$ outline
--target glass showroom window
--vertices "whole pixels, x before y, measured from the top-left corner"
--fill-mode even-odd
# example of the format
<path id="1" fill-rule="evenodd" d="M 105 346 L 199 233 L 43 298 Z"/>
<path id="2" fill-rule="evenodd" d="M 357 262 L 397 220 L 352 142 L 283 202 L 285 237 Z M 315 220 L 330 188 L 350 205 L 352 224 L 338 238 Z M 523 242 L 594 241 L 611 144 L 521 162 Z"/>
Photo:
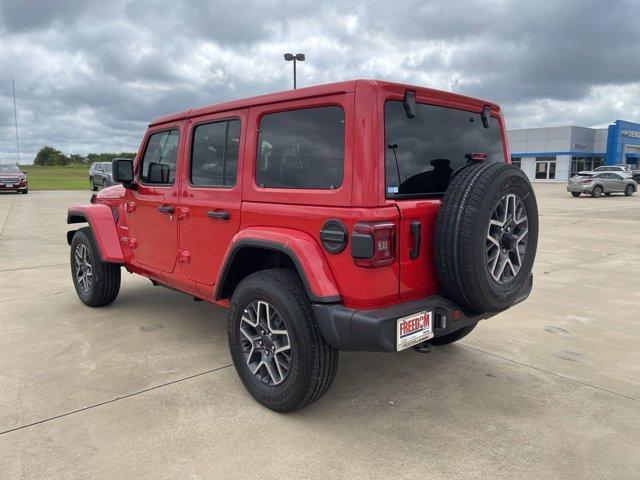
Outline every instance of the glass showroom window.
<path id="1" fill-rule="evenodd" d="M 583 171 L 591 171 L 600 166 L 603 165 L 604 161 L 603 157 L 577 157 L 573 156 L 571 164 L 571 176 L 575 176 L 578 172 Z"/>
<path id="2" fill-rule="evenodd" d="M 555 157 L 536 157 L 536 165 L 535 178 L 538 180 L 548 180 L 555 179 L 556 163 Z"/>

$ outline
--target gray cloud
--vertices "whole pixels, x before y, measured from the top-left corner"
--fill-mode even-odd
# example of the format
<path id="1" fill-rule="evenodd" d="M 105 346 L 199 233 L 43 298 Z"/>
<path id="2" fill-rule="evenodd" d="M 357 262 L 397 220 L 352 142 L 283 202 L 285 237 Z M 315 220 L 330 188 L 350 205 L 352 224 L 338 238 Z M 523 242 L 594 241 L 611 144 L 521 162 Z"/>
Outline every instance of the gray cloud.
<path id="1" fill-rule="evenodd" d="M 439 88 L 501 102 L 511 127 L 569 124 L 600 126 L 619 118 L 640 121 L 640 31 L 634 21 L 638 13 L 638 2 L 582 0 L 527 2 L 497 0 L 482 2 L 397 0 L 390 9 L 388 0 L 372 0 L 353 3 L 269 0 L 176 2 L 167 0 L 63 1 L 0 1 L 0 161 L 16 158 L 10 80 L 16 79 L 23 158 L 31 159 L 43 143 L 71 152 L 135 150 L 147 123 L 156 116 L 192 107 L 290 88 L 291 66 L 281 60 L 284 51 L 305 51 L 308 60 L 299 67 L 299 84 L 308 85 L 361 77 L 387 79 Z"/>

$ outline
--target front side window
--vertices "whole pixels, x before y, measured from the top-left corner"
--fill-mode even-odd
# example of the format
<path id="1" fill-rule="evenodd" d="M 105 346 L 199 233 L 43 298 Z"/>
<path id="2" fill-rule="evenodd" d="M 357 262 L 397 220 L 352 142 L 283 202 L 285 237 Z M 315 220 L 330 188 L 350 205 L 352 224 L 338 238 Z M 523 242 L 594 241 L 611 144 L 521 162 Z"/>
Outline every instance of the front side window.
<path id="1" fill-rule="evenodd" d="M 256 168 L 256 183 L 262 187 L 301 189 L 334 189 L 340 187 L 343 181 L 344 159 L 344 111 L 338 106 L 325 106 L 268 114 L 262 117 L 259 128 Z"/>
<path id="2" fill-rule="evenodd" d="M 179 137 L 178 129 L 155 133 L 150 136 L 142 161 L 140 178 L 142 183 L 162 185 L 170 185 L 174 182 L 176 166 Z"/>
<path id="3" fill-rule="evenodd" d="M 236 119 L 200 125 L 194 129 L 191 162 L 191 172 L 190 181 L 193 186 L 209 186 L 232 187 L 236 184 L 237 167 L 240 138 L 240 121 Z"/>
<path id="4" fill-rule="evenodd" d="M 480 113 L 417 103 L 414 118 L 408 118 L 402 101 L 386 101 L 385 106 L 385 152 L 386 196 L 391 197 L 414 196 L 418 195 L 437 196 L 444 194 L 454 173 L 467 164 L 471 153 L 485 153 L 489 162 L 504 162 L 504 153 L 499 125 L 495 118 L 490 119 L 489 128 L 484 128 Z"/>

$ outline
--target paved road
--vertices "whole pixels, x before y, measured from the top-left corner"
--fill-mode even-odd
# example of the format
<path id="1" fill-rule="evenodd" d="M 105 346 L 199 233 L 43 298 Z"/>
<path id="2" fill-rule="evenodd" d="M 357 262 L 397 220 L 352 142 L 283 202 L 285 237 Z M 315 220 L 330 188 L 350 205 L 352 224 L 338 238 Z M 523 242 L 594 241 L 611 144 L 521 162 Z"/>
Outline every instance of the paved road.
<path id="1" fill-rule="evenodd" d="M 89 309 L 78 302 L 69 277 L 65 216 L 66 205 L 87 201 L 89 192 L 31 192 L 28 196 L 0 194 L 0 478 L 180 478 L 323 478 L 606 479 L 638 479 L 640 466 L 640 197 L 570 198 L 560 185 L 537 185 L 542 229 L 533 295 L 527 302 L 486 322 L 461 342 L 424 355 L 409 351 L 397 354 L 343 353 L 337 378 L 327 397 L 303 411 L 281 416 L 262 408 L 247 395 L 236 376 L 227 351 L 224 310 L 165 289 L 153 287 L 148 281 L 125 273 L 118 302 L 105 309 Z"/>

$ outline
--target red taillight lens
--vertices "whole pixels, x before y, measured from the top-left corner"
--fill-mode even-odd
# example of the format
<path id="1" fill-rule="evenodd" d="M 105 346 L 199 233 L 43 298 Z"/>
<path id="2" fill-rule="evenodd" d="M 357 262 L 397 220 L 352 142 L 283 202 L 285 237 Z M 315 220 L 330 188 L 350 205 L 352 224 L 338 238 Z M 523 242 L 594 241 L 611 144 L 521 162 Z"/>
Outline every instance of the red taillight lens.
<path id="1" fill-rule="evenodd" d="M 354 226 L 354 235 L 352 236 L 352 254 L 357 265 L 367 268 L 373 268 L 380 267 L 392 264 L 395 259 L 395 225 L 392 223 L 385 222 L 383 223 L 359 223 Z M 354 245 L 358 245 L 357 249 L 353 248 Z"/>
<path id="2" fill-rule="evenodd" d="M 592 179 L 582 179 L 584 180 L 580 180 L 580 183 L 584 184 L 588 184 L 592 182 Z"/>

